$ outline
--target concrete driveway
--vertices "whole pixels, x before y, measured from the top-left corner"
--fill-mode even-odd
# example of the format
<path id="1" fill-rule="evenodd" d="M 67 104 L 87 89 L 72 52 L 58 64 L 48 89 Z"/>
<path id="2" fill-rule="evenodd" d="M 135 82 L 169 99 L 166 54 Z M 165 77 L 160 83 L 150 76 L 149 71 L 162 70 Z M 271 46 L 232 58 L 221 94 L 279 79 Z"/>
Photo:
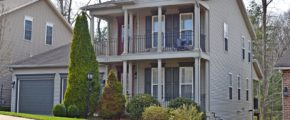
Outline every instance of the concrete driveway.
<path id="1" fill-rule="evenodd" d="M 17 117 L 4 115 L 0 115 L 0 120 L 32 120 L 34 119 L 30 119 Z"/>

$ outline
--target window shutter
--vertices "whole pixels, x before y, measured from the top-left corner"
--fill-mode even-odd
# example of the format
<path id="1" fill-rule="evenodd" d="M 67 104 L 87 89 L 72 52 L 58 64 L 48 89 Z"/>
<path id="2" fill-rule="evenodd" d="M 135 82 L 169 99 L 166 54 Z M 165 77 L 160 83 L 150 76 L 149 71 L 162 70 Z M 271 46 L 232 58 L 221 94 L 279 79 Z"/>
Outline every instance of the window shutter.
<path id="1" fill-rule="evenodd" d="M 145 68 L 145 92 L 146 94 L 150 94 L 151 96 L 151 68 Z"/>
<path id="2" fill-rule="evenodd" d="M 152 16 L 146 16 L 146 48 L 152 48 L 152 37 L 151 39 L 152 35 L 151 37 L 152 32 L 151 34 L 152 30 Z"/>

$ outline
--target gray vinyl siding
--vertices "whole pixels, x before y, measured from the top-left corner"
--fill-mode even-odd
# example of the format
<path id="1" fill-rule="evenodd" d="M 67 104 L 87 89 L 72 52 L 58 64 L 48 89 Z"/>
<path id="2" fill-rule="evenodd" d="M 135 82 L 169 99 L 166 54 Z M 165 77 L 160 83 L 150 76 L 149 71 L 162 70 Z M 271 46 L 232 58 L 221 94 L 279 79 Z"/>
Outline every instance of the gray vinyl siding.
<path id="1" fill-rule="evenodd" d="M 252 109 L 251 106 L 252 97 L 250 96 L 250 101 L 246 101 L 245 94 L 246 78 L 251 78 L 250 73 L 251 67 L 250 63 L 246 61 L 242 61 L 241 52 L 241 36 L 244 35 L 246 40 L 250 40 L 250 36 L 237 4 L 236 0 L 212 0 L 207 2 L 210 7 L 210 24 L 209 22 L 210 28 L 210 50 L 211 48 L 210 55 L 211 59 L 210 60 L 210 112 L 214 112 L 218 116 L 225 120 L 230 120 L 234 118 L 238 120 L 245 119 L 250 119 L 250 113 L 248 110 Z M 227 52 L 224 51 L 223 32 L 223 25 L 225 21 L 229 26 L 229 51 Z M 228 99 L 228 91 L 229 81 L 227 76 L 230 71 L 233 75 L 233 99 L 231 100 Z M 237 89 L 237 76 L 239 73 L 241 76 L 241 101 L 238 100 Z M 251 87 L 250 89 L 250 94 L 251 96 Z"/>
<path id="2" fill-rule="evenodd" d="M 10 64 L 14 62 L 19 61 L 24 59 L 44 52 L 64 45 L 70 43 L 72 34 L 69 28 L 65 26 L 61 20 L 47 3 L 43 0 L 39 0 L 39 1 L 35 3 L 15 11 L 6 15 L 6 19 L 4 35 L 4 44 L 5 48 L 0 51 L 1 56 L 5 56 L 10 59 L 6 61 L 5 64 Z M 3 96 L 6 102 L 5 106 L 10 106 L 11 96 L 11 77 L 7 79 L 0 76 L 0 85 L 3 83 L 5 91 L 3 92 Z M 24 20 L 25 16 L 31 17 L 33 18 L 32 27 L 32 41 L 24 40 Z M 47 22 L 53 23 L 53 41 L 52 45 L 45 45 L 45 28 Z M 10 76 L 12 75 L 9 71 L 6 76 Z M 14 0 L 14 5 L 17 1 L 19 2 L 20 0 Z M 23 3 L 23 1 L 20 2 Z"/>

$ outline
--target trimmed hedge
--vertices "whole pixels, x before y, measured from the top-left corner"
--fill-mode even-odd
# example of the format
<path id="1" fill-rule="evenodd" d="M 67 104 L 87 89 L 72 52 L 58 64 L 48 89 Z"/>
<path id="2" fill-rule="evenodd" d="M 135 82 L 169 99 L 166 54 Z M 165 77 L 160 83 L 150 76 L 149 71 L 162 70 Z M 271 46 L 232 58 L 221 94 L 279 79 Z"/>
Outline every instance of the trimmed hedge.
<path id="1" fill-rule="evenodd" d="M 94 73 L 93 74 L 93 79 L 90 83 L 91 85 L 90 102 L 89 104 L 90 108 L 90 112 L 91 114 L 95 112 L 95 109 L 97 105 L 100 92 L 100 86 L 98 73 L 98 63 L 96 59 L 95 53 L 92 45 L 90 36 L 88 28 L 88 24 L 85 11 L 82 14 L 77 17 L 74 30 L 73 31 L 73 36 L 70 54 L 68 78 L 68 83 L 65 95 L 64 102 L 65 106 L 67 107 L 71 105 L 76 105 L 79 109 L 80 115 L 84 117 L 85 115 L 86 117 L 86 112 L 87 100 L 86 100 L 88 93 L 88 85 L 87 74 L 90 72 Z"/>
<path id="2" fill-rule="evenodd" d="M 205 119 L 204 116 L 205 116 L 203 112 L 199 112 L 199 111 L 196 106 L 190 105 L 189 106 L 183 105 L 183 106 L 176 109 L 171 110 L 170 112 L 170 116 L 169 120 L 201 120 Z"/>
<path id="3" fill-rule="evenodd" d="M 122 93 L 122 86 L 120 82 L 117 79 L 114 72 L 111 70 L 108 76 L 108 81 L 107 79 L 106 84 L 100 100 L 100 109 L 99 107 L 100 112 L 99 113 L 101 117 L 106 119 L 110 119 L 118 117 L 124 112 L 125 108 L 125 103 L 126 101 L 124 96 Z"/>
<path id="4" fill-rule="evenodd" d="M 78 118 L 80 116 L 78 107 L 75 105 L 70 105 L 67 110 L 67 116 L 73 118 Z"/>
<path id="5" fill-rule="evenodd" d="M 147 94 L 140 94 L 135 96 L 134 96 L 130 102 L 128 103 L 127 110 L 129 112 L 131 119 L 141 119 L 142 115 L 142 112 L 143 114 L 145 108 L 153 105 L 157 105 L 159 106 L 160 104 L 156 99 L 151 96 Z"/>
<path id="6" fill-rule="evenodd" d="M 64 105 L 62 104 L 58 104 L 54 106 L 52 111 L 54 116 L 61 117 L 66 117 L 66 109 Z"/>
<path id="7" fill-rule="evenodd" d="M 167 120 L 169 119 L 169 115 L 167 109 L 159 106 L 152 106 L 145 108 L 144 112 L 142 114 L 142 120 Z"/>
<path id="8" fill-rule="evenodd" d="M 197 106 L 197 104 L 193 101 L 191 99 L 179 97 L 180 98 L 176 98 L 174 99 L 169 101 L 168 107 L 170 108 L 174 108 L 175 109 L 183 106 L 184 105 L 188 106 L 189 105 Z"/>

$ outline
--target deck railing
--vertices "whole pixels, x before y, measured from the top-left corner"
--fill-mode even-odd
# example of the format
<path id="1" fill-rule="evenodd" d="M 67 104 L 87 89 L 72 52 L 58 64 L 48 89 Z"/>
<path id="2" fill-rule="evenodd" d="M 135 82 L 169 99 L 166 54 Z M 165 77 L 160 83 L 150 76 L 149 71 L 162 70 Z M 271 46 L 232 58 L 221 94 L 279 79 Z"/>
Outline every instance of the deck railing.
<path id="1" fill-rule="evenodd" d="M 162 33 L 162 51 L 166 52 L 183 51 L 192 51 L 194 48 L 194 32 L 176 32 L 172 33 Z M 150 34 L 142 35 L 133 35 L 135 36 L 129 38 L 128 43 L 128 53 L 131 54 L 140 53 L 157 52 L 157 50 L 158 44 L 157 46 L 158 40 L 157 33 L 152 34 L 151 32 Z M 99 41 L 97 41 L 95 47 L 97 55 L 109 55 L 107 56 L 116 55 L 121 55 L 123 52 L 123 42 L 122 40 L 114 39 L 110 39 Z M 202 34 L 199 36 L 201 37 L 200 44 L 201 50 L 206 53 L 206 44 L 205 40 L 206 36 Z"/>

